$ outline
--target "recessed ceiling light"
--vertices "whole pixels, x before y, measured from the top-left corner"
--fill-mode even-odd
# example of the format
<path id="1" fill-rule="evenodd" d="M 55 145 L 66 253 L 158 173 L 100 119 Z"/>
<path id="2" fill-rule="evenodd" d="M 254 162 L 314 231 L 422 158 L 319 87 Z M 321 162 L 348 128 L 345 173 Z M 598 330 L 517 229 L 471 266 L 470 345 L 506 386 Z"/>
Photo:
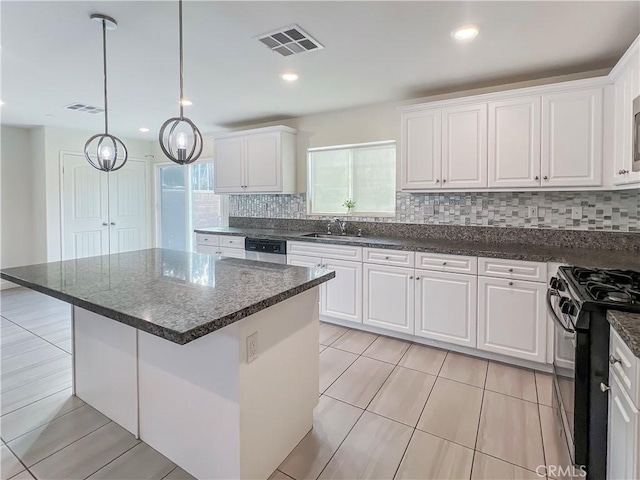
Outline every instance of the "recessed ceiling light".
<path id="1" fill-rule="evenodd" d="M 289 82 L 293 82 L 297 80 L 298 80 L 299 76 L 297 73 L 293 72 L 285 72 L 281 74 L 281 78 L 286 81 Z"/>
<path id="2" fill-rule="evenodd" d="M 149 128 L 145 127 L 143 127 L 139 128 L 140 133 L 141 132 L 144 132 L 145 133 L 150 131 Z"/>
<path id="3" fill-rule="evenodd" d="M 465 25 L 460 27 L 452 32 L 453 37 L 458 40 L 469 40 L 474 38 L 478 35 L 479 31 L 477 26 L 472 25 Z"/>
<path id="4" fill-rule="evenodd" d="M 192 105 L 192 101 L 187 98 L 183 98 L 180 103 L 184 106 L 190 106 Z"/>

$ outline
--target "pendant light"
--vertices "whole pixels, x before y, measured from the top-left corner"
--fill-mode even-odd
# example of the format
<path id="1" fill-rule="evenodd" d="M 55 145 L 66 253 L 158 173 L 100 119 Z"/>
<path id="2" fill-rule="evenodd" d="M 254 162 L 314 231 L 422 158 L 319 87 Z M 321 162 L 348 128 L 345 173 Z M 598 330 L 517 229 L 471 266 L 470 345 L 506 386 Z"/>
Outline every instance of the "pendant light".
<path id="1" fill-rule="evenodd" d="M 115 30 L 117 27 L 117 22 L 111 17 L 101 14 L 92 14 L 90 17 L 92 21 L 99 21 L 102 25 L 103 55 L 104 91 L 104 116 L 105 124 L 104 133 L 94 135 L 87 140 L 84 149 L 84 153 L 87 160 L 93 167 L 99 170 L 107 172 L 117 170 L 123 167 L 127 161 L 128 155 L 127 149 L 123 142 L 118 138 L 110 134 L 108 130 L 108 104 L 107 81 L 106 30 Z"/>
<path id="2" fill-rule="evenodd" d="M 192 120 L 184 116 L 184 108 L 185 100 L 183 92 L 183 30 L 182 7 L 182 0 L 179 0 L 179 47 L 180 81 L 179 116 L 168 119 L 162 126 L 159 133 L 159 140 L 162 151 L 169 159 L 176 163 L 183 165 L 195 162 L 199 157 L 202 152 L 203 144 L 201 133 Z"/>

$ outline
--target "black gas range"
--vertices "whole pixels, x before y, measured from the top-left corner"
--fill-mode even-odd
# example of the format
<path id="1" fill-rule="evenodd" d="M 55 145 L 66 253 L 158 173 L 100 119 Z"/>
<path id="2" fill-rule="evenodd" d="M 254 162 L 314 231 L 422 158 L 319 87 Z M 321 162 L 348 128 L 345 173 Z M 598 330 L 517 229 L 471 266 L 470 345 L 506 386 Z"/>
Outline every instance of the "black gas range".
<path id="1" fill-rule="evenodd" d="M 555 346 L 554 351 L 554 388 L 553 405 L 561 434 L 566 440 L 568 450 L 577 477 L 583 476 L 585 470 L 589 479 L 606 479 L 609 338 L 609 325 L 606 319 L 607 309 L 640 312 L 640 272 L 627 270 L 607 270 L 576 267 L 560 267 L 557 276 L 551 279 L 547 295 L 549 313 L 554 321 Z"/>

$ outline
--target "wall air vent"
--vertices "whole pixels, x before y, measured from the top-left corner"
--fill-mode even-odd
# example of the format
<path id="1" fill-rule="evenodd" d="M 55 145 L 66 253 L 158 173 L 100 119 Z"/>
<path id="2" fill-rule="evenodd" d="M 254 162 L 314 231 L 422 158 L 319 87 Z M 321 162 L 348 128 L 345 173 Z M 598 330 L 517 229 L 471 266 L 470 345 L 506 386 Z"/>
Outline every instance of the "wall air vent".
<path id="1" fill-rule="evenodd" d="M 278 53 L 283 56 L 287 56 L 319 50 L 324 48 L 321 44 L 297 25 L 292 25 L 257 37 L 257 39 L 265 45 L 271 50 Z"/>
<path id="2" fill-rule="evenodd" d="M 98 107 L 92 106 L 80 103 L 74 103 L 63 107 L 67 109 L 74 111 L 87 113 L 92 114 L 96 114 L 103 113 L 105 109 Z"/>

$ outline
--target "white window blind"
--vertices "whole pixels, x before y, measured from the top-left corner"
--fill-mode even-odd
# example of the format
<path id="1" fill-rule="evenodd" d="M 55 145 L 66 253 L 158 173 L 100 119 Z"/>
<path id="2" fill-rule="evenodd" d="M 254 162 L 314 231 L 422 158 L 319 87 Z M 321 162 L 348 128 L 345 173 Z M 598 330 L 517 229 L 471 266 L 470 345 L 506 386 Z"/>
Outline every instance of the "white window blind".
<path id="1" fill-rule="evenodd" d="M 390 215 L 395 213 L 396 161 L 396 149 L 395 142 L 377 142 L 372 143 L 344 146 L 308 149 L 308 211 L 312 214 L 346 214 L 346 209 L 342 204 L 348 199 L 355 200 L 354 215 Z"/>

